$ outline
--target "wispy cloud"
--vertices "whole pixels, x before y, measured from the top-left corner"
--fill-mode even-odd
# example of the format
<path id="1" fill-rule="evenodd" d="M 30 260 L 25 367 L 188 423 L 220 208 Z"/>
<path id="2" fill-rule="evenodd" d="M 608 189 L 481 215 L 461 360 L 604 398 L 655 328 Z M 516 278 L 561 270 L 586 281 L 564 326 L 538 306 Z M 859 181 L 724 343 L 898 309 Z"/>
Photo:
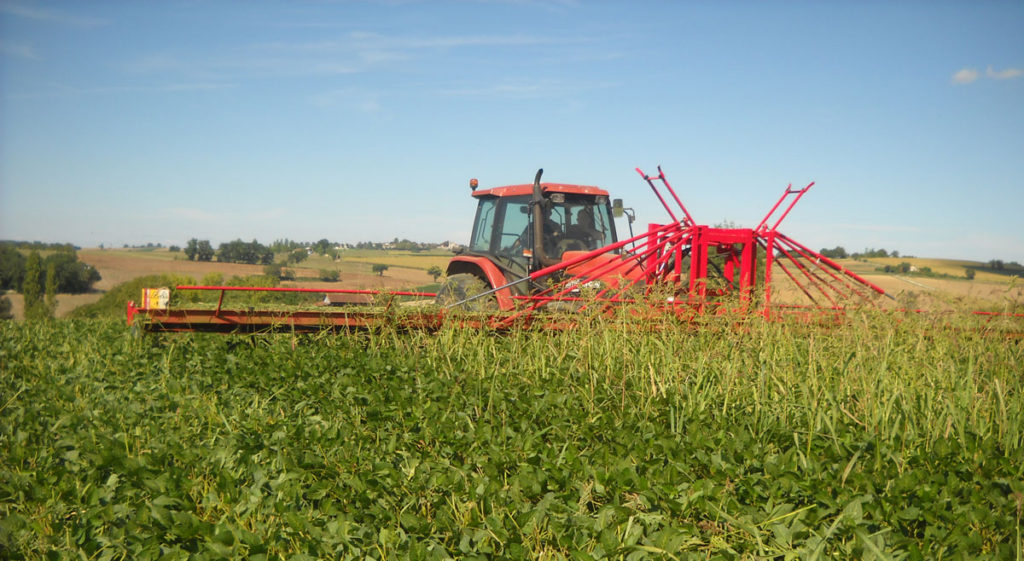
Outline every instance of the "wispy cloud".
<path id="1" fill-rule="evenodd" d="M 94 27 L 108 25 L 108 21 L 100 18 L 80 16 L 64 11 L 40 8 L 23 4 L 5 2 L 0 5 L 0 12 L 16 17 L 76 27 Z M 84 2 L 82 6 L 88 6 Z"/>
<path id="2" fill-rule="evenodd" d="M 986 73 L 986 77 L 998 80 L 1003 80 L 1021 77 L 1024 73 L 1024 69 L 1016 68 L 1009 68 L 999 71 L 995 71 L 992 66 L 988 66 Z"/>
<path id="3" fill-rule="evenodd" d="M 170 82 L 161 84 L 88 87 L 69 86 L 64 84 L 58 84 L 54 85 L 44 92 L 7 92 L 5 97 L 9 99 L 35 99 L 64 98 L 78 96 L 118 94 L 153 93 L 196 92 L 222 90 L 236 87 L 238 85 L 230 83 L 202 82 Z"/>
<path id="4" fill-rule="evenodd" d="M 959 70 L 952 76 L 951 81 L 953 84 L 962 85 L 970 84 L 983 77 L 988 79 L 999 80 L 1005 80 L 1017 78 L 1024 76 L 1024 69 L 1018 68 L 1008 68 L 998 71 L 989 65 L 984 74 L 974 68 L 967 67 Z"/>
<path id="5" fill-rule="evenodd" d="M 153 53 L 142 55 L 122 65 L 123 69 L 136 74 L 160 76 L 185 82 L 228 82 L 241 83 L 250 78 L 311 77 L 331 77 L 387 70 L 401 70 L 402 64 L 431 58 L 453 50 L 470 49 L 475 53 L 484 48 L 515 48 L 573 42 L 568 38 L 551 38 L 520 34 L 501 35 L 439 36 L 414 37 L 385 35 L 366 31 L 353 31 L 328 39 L 308 41 L 277 41 L 247 45 L 221 53 Z M 348 89 L 327 90 L 313 99 L 313 104 L 323 106 L 347 104 L 363 112 L 374 112 L 381 108 L 378 101 Z M 491 94 L 519 97 L 553 96 L 550 86 L 543 91 L 534 86 L 499 86 L 489 89 Z M 449 95 L 485 95 L 487 90 L 457 92 L 453 90 Z"/>
<path id="6" fill-rule="evenodd" d="M 405 61 L 428 55 L 433 51 L 441 51 L 465 48 L 512 47 L 537 46 L 569 41 L 563 38 L 557 39 L 520 34 L 496 35 L 409 37 L 384 35 L 373 32 L 353 31 L 337 39 L 306 42 L 276 42 L 253 46 L 251 55 L 256 56 L 262 53 L 268 56 L 291 61 L 301 68 L 319 60 L 346 61 L 349 68 L 354 71 L 364 70 L 384 64 Z"/>
<path id="7" fill-rule="evenodd" d="M 969 84 L 977 80 L 980 75 L 979 71 L 973 68 L 963 68 L 955 73 L 951 79 L 954 84 Z"/>
<path id="8" fill-rule="evenodd" d="M 32 60 L 40 60 L 41 58 L 32 46 L 24 44 L 17 44 L 4 41 L 0 41 L 0 54 L 17 58 Z"/>
<path id="9" fill-rule="evenodd" d="M 442 96 L 459 97 L 495 97 L 511 99 L 524 99 L 563 98 L 583 91 L 596 90 L 616 87 L 615 83 L 603 83 L 563 82 L 549 80 L 530 84 L 518 83 L 511 83 L 497 84 L 480 87 L 476 86 L 461 88 L 457 87 L 437 90 L 435 93 Z"/>

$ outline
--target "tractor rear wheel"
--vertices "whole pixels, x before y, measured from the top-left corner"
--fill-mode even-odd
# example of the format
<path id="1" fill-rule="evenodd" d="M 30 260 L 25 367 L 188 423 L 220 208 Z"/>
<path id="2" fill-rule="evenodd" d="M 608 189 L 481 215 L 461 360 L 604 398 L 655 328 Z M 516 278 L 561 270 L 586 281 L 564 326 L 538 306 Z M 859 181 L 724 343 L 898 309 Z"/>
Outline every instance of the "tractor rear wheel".
<path id="1" fill-rule="evenodd" d="M 488 291 L 491 287 L 475 275 L 466 273 L 450 275 L 442 283 L 436 297 L 436 304 L 446 307 L 462 302 L 475 295 Z M 458 305 L 453 307 L 457 309 L 478 312 L 491 312 L 499 310 L 496 298 L 492 293 Z"/>

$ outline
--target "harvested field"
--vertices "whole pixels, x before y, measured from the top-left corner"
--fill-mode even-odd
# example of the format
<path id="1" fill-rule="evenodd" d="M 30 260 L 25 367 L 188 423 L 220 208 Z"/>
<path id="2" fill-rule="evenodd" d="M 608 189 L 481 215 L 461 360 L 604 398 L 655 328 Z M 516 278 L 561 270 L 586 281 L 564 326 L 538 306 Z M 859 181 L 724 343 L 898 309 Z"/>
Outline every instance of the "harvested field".
<path id="1" fill-rule="evenodd" d="M 225 277 L 259 275 L 263 273 L 263 266 L 254 265 L 176 260 L 151 252 L 137 252 L 114 250 L 83 250 L 78 253 L 81 260 L 97 268 L 104 279 L 95 286 L 100 290 L 107 290 L 129 280 L 145 275 L 165 273 L 188 275 L 199 281 L 207 274 L 218 273 Z M 390 265 L 383 276 L 372 273 L 370 264 L 356 263 L 349 265 L 341 263 L 341 280 L 327 283 L 318 281 L 318 269 L 300 266 L 287 268 L 295 271 L 297 278 L 296 282 L 286 282 L 283 286 L 297 286 L 315 288 L 374 289 L 387 289 L 410 288 L 432 282 L 432 278 L 422 269 Z"/>

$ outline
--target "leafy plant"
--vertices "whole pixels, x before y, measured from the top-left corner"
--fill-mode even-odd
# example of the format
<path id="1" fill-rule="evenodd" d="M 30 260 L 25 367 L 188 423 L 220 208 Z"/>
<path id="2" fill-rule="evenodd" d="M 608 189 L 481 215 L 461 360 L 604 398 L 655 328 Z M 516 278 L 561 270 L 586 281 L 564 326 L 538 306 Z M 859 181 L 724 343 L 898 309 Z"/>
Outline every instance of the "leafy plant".
<path id="1" fill-rule="evenodd" d="M 0 324 L 0 556 L 8 558 L 306 558 L 739 559 L 897 558 L 1012 559 L 1021 556 L 1022 450 L 1024 443 L 1024 383 L 1019 374 L 1023 347 L 970 330 L 945 332 L 925 319 L 863 315 L 831 330 L 810 325 L 710 318 L 698 329 L 627 330 L 610 317 L 568 332 L 522 330 L 502 335 L 464 329 L 401 333 L 386 329 L 346 335 L 264 336 L 258 343 L 209 334 L 133 338 L 119 320 Z"/>

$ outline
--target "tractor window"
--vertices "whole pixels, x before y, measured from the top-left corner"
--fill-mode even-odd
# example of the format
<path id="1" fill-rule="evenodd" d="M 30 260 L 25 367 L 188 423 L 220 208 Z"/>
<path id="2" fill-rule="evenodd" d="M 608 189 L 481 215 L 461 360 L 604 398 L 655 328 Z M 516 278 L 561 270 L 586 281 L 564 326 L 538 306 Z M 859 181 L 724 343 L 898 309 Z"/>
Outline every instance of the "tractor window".
<path id="1" fill-rule="evenodd" d="M 524 238 L 530 223 L 529 211 L 530 207 L 528 198 L 510 197 L 504 203 L 504 215 L 501 230 L 501 237 L 499 243 L 499 252 L 512 254 L 520 251 L 528 242 L 528 238 Z"/>
<path id="2" fill-rule="evenodd" d="M 615 239 L 611 216 L 607 204 L 597 204 L 591 197 L 567 197 L 566 203 L 557 205 L 555 214 L 560 214 L 563 218 L 556 218 L 564 227 L 566 239 L 578 241 L 579 246 L 574 243 L 568 245 L 573 249 L 593 250 L 614 243 Z"/>
<path id="3" fill-rule="evenodd" d="M 496 199 L 481 199 L 478 208 L 470 245 L 472 250 L 485 252 L 490 251 L 491 245 L 491 236 L 493 228 L 494 218 L 494 212 L 496 204 Z"/>

